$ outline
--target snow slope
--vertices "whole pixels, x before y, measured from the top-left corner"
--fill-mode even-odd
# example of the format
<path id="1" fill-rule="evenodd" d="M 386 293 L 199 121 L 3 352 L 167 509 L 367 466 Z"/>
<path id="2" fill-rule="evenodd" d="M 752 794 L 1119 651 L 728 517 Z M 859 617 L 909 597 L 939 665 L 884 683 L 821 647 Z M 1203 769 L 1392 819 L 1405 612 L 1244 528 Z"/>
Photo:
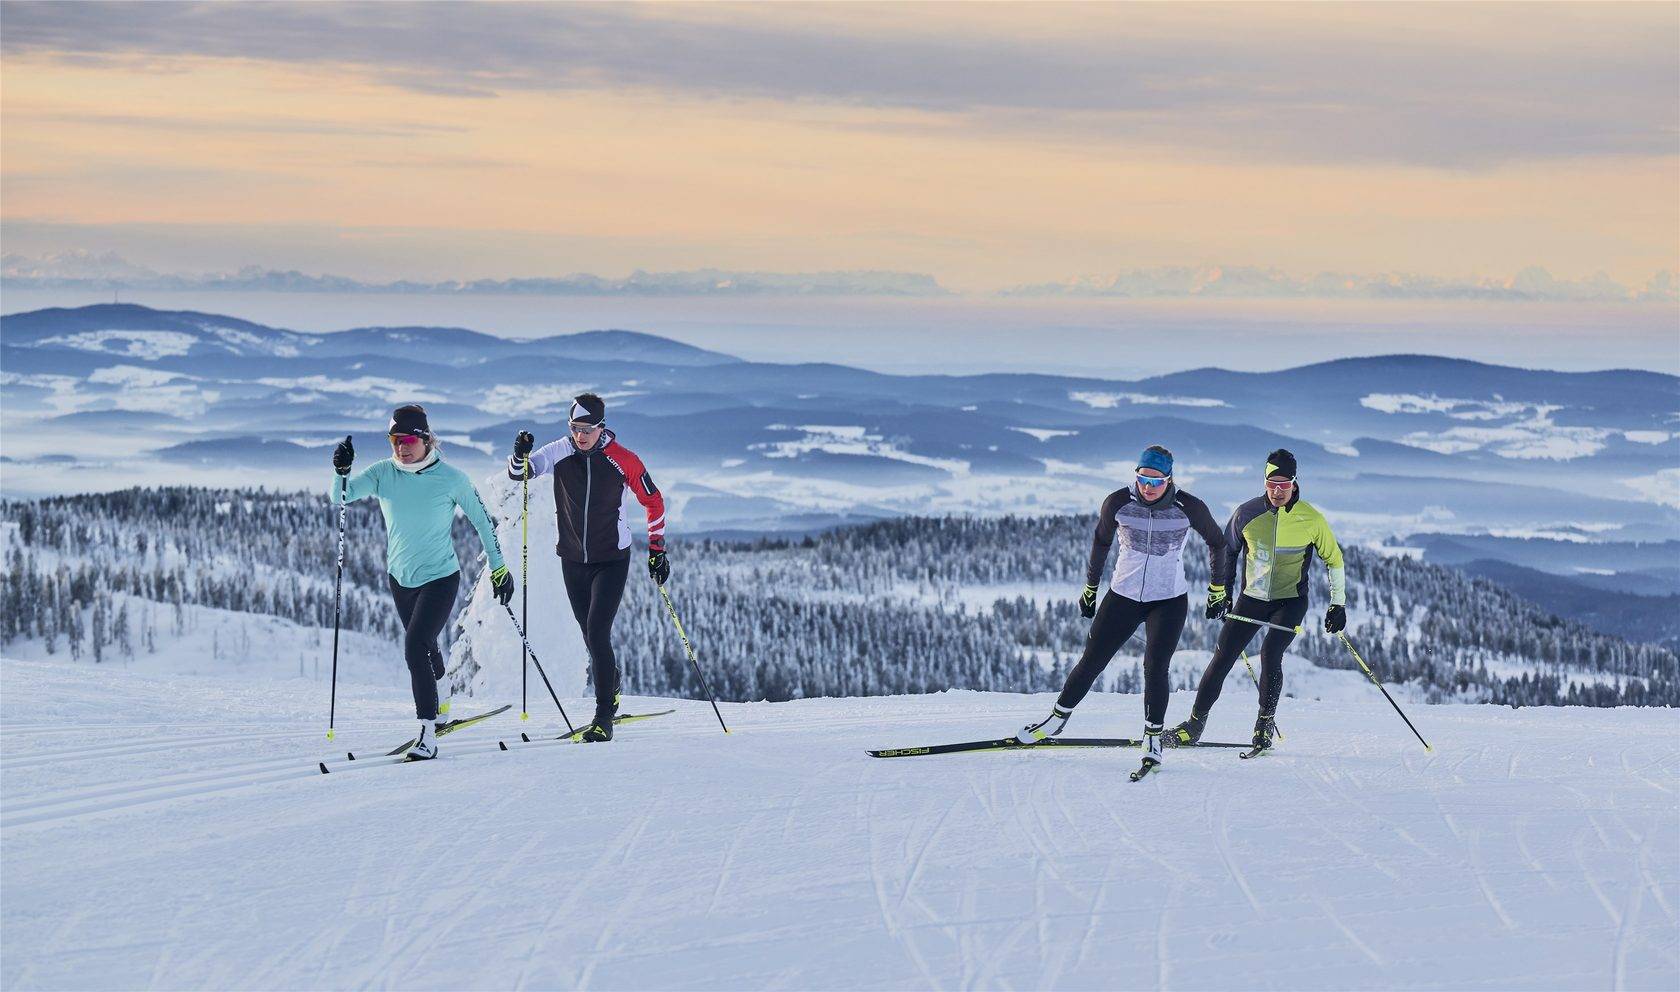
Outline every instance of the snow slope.
<path id="1" fill-rule="evenodd" d="M 609 746 L 518 745 L 513 715 L 444 741 L 444 761 L 410 767 L 340 761 L 326 777 L 313 764 L 340 749 L 396 744 L 409 730 L 409 702 L 395 687 L 341 686 L 339 741 L 325 742 L 320 684 L 301 679 L 259 682 L 8 659 L 0 671 L 0 985 L 8 989 L 113 988 L 1618 988 L 1674 989 L 1680 982 L 1676 908 L 1680 906 L 1680 715 L 1673 711 L 1411 706 L 1436 753 L 1424 753 L 1374 690 L 1284 703 L 1285 746 L 1273 757 L 1240 763 L 1230 751 L 1170 752 L 1164 773 L 1132 786 L 1135 751 L 1081 751 L 873 760 L 863 748 L 998 736 L 1046 710 L 1050 698 L 971 693 L 723 706 L 734 733 L 723 736 L 704 702 L 630 699 L 628 709 L 677 706 L 676 715 L 626 727 Z M 1071 726 L 1079 734 L 1135 733 L 1142 718 L 1137 697 L 1094 694 Z M 1211 719 L 1210 737 L 1236 739 L 1253 716 L 1249 696 L 1235 684 Z M 552 727 L 552 711 L 533 708 L 533 723 Z"/>

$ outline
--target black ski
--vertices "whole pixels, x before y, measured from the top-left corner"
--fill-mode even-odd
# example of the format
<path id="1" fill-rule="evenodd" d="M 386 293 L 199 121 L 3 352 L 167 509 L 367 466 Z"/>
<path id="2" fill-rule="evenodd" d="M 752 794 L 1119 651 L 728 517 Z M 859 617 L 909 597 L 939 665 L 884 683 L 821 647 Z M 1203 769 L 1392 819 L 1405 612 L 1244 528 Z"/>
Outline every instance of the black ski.
<path id="1" fill-rule="evenodd" d="M 485 713 L 470 717 L 449 721 L 436 729 L 436 736 L 441 737 L 463 728 L 474 725 L 511 709 L 511 703 Z M 385 752 L 386 756 L 396 756 L 404 753 L 419 741 L 416 737 L 389 751 Z M 349 754 L 350 760 L 355 760 L 354 754 Z"/>
<path id="2" fill-rule="evenodd" d="M 1243 759 L 1249 759 L 1259 756 L 1273 749 L 1269 746 L 1253 746 L 1241 753 L 1239 757 Z"/>
<path id="3" fill-rule="evenodd" d="M 1077 738 L 1049 737 L 1031 744 L 1023 743 L 1013 736 L 995 740 L 876 750 L 868 750 L 868 754 L 875 757 L 888 758 L 983 751 L 1022 750 L 1052 748 L 1134 748 L 1143 746 L 1142 740 L 1118 738 Z M 1191 745 L 1177 745 L 1186 747 L 1246 748 L 1247 744 L 1215 742 L 1201 742 Z"/>
<path id="4" fill-rule="evenodd" d="M 1142 763 L 1140 768 L 1131 773 L 1129 777 L 1130 781 L 1135 783 L 1141 780 L 1151 773 L 1159 768 L 1160 762 L 1145 758 Z"/>

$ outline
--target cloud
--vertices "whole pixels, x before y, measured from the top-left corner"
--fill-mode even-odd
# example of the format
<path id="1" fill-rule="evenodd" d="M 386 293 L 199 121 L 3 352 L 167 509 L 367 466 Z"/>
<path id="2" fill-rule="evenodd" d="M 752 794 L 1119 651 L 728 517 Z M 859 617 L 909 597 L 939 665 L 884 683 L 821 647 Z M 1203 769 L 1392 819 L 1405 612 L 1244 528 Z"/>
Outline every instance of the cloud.
<path id="1" fill-rule="evenodd" d="M 341 276 L 245 266 L 232 273 L 164 273 L 131 263 L 117 253 L 74 250 L 31 257 L 12 252 L 0 257 L 0 280 L 9 289 L 127 289 L 169 291 L 329 292 L 473 295 L 600 296 L 729 296 L 752 295 L 797 296 L 942 296 L 948 293 L 929 275 L 883 271 L 784 273 L 706 269 L 677 272 L 637 271 L 624 278 L 614 279 L 583 273 L 544 278 L 370 282 Z"/>
<path id="2" fill-rule="evenodd" d="M 646 90 L 671 97 L 799 101 L 908 110 L 958 118 L 964 127 L 1029 137 L 1039 131 L 1281 160 L 1397 162 L 1443 168 L 1484 167 L 1512 161 L 1603 155 L 1673 156 L 1680 106 L 1680 10 L 1669 4 L 1586 13 L 1567 6 L 1515 6 L 1506 12 L 1420 5 L 1402 12 L 1336 8 L 1336 15 L 1310 18 L 1229 8 L 1171 16 L 1152 11 L 1110 19 L 1081 7 L 995 8 L 975 22 L 916 23 L 914 13 L 873 7 L 813 8 L 813 17 L 767 16 L 760 8 L 566 4 L 58 4 L 8 3 L 4 55 L 142 64 L 208 58 L 329 66 L 432 96 L 484 98 L 508 91 Z M 1551 33 L 1530 39 L 1537 21 Z"/>
<path id="3" fill-rule="evenodd" d="M 1405 273 L 1359 274 L 1328 272 L 1301 278 L 1274 268 L 1206 265 L 1197 267 L 1167 266 L 1126 270 L 1109 276 L 1085 276 L 1058 282 L 1023 285 L 1002 290 L 1000 295 L 1024 297 L 1117 298 L 1217 298 L 1247 299 L 1268 298 L 1563 301 L 1680 303 L 1680 273 L 1659 271 L 1643 288 L 1629 289 L 1600 272 L 1583 280 L 1559 279 L 1537 265 L 1526 268 L 1509 278 L 1445 279 Z"/>

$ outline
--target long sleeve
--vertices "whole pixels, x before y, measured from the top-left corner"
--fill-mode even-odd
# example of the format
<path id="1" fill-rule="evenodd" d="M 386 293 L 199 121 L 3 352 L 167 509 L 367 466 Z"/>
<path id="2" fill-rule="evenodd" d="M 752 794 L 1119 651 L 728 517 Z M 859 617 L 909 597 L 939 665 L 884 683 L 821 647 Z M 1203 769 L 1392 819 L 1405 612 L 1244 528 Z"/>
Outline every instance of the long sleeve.
<path id="1" fill-rule="evenodd" d="M 528 476 L 519 471 L 519 465 L 516 458 L 509 457 L 508 478 L 518 481 L 527 477 L 534 478 L 548 473 L 560 461 L 576 452 L 575 447 L 569 437 L 562 437 L 531 452 Z"/>
<path id="2" fill-rule="evenodd" d="M 339 502 L 341 497 L 340 480 L 344 479 L 346 484 L 342 496 L 344 502 L 351 502 L 370 496 L 380 495 L 381 482 L 385 475 L 384 462 L 376 462 L 361 472 L 349 477 L 342 477 L 334 473 L 329 490 L 329 495 L 333 503 Z"/>
<path id="3" fill-rule="evenodd" d="M 1229 590 L 1235 581 L 1237 566 L 1246 552 L 1246 540 L 1242 532 L 1240 520 L 1242 509 L 1240 504 L 1233 512 L 1226 526 L 1224 536 L 1224 547 L 1221 554 L 1219 571 L 1213 574 L 1213 584 L 1226 586 Z M 1241 590 L 1232 590 L 1233 598 Z"/>
<path id="4" fill-rule="evenodd" d="M 1315 548 L 1326 564 L 1330 591 L 1330 601 L 1332 605 L 1346 605 L 1346 585 L 1344 561 L 1342 553 L 1327 520 L 1321 517 L 1317 535 L 1314 541 Z"/>
<path id="5" fill-rule="evenodd" d="M 1214 519 L 1204 502 L 1186 493 L 1181 503 L 1192 527 L 1202 537 L 1208 548 L 1210 583 L 1217 585 L 1229 585 L 1220 579 L 1224 572 L 1224 563 L 1228 545 L 1226 534 Z"/>
<path id="6" fill-rule="evenodd" d="M 665 547 L 665 527 L 666 511 L 663 497 L 651 477 L 644 464 L 636 454 L 615 441 L 606 447 L 602 453 L 623 473 L 626 486 L 643 507 L 647 520 L 648 545 L 651 551 L 663 551 Z"/>
<path id="7" fill-rule="evenodd" d="M 477 533 L 485 550 L 492 571 L 504 568 L 504 562 L 494 525 L 475 486 L 464 473 L 458 473 L 459 477 L 454 485 L 451 495 Z"/>
<path id="8" fill-rule="evenodd" d="M 1129 499 L 1129 490 L 1121 489 L 1110 494 L 1103 503 L 1093 537 L 1093 541 L 1087 567 L 1086 582 L 1087 586 L 1096 586 L 1100 584 L 1104 568 L 1118 528 L 1118 511 Z"/>

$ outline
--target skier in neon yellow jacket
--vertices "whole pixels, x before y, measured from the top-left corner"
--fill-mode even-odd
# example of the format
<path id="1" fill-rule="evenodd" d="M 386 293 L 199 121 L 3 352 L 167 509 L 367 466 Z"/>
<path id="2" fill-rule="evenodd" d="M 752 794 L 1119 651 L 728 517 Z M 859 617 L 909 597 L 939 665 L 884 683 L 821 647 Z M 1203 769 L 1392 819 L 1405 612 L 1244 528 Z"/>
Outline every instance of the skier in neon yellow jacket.
<path id="1" fill-rule="evenodd" d="M 1301 499 L 1295 455 L 1283 448 L 1267 455 L 1265 493 L 1239 505 L 1226 527 L 1227 554 L 1223 556 L 1222 574 L 1213 576 L 1205 617 L 1219 620 L 1229 613 L 1286 627 L 1288 631 L 1261 627 L 1235 619 L 1226 619 L 1208 666 L 1200 682 L 1190 718 L 1168 734 L 1175 744 L 1195 743 L 1235 661 L 1259 631 L 1263 631 L 1260 706 L 1253 734 L 1253 745 L 1262 750 L 1270 748 L 1275 732 L 1274 714 L 1281 694 L 1283 655 L 1308 609 L 1309 569 L 1314 557 L 1322 559 L 1328 571 L 1330 601 L 1323 628 L 1333 634 L 1346 626 L 1346 586 L 1343 556 L 1328 522 L 1317 508 Z M 1242 586 L 1234 605 L 1225 591 L 1234 584 L 1239 559 L 1242 564 Z"/>

